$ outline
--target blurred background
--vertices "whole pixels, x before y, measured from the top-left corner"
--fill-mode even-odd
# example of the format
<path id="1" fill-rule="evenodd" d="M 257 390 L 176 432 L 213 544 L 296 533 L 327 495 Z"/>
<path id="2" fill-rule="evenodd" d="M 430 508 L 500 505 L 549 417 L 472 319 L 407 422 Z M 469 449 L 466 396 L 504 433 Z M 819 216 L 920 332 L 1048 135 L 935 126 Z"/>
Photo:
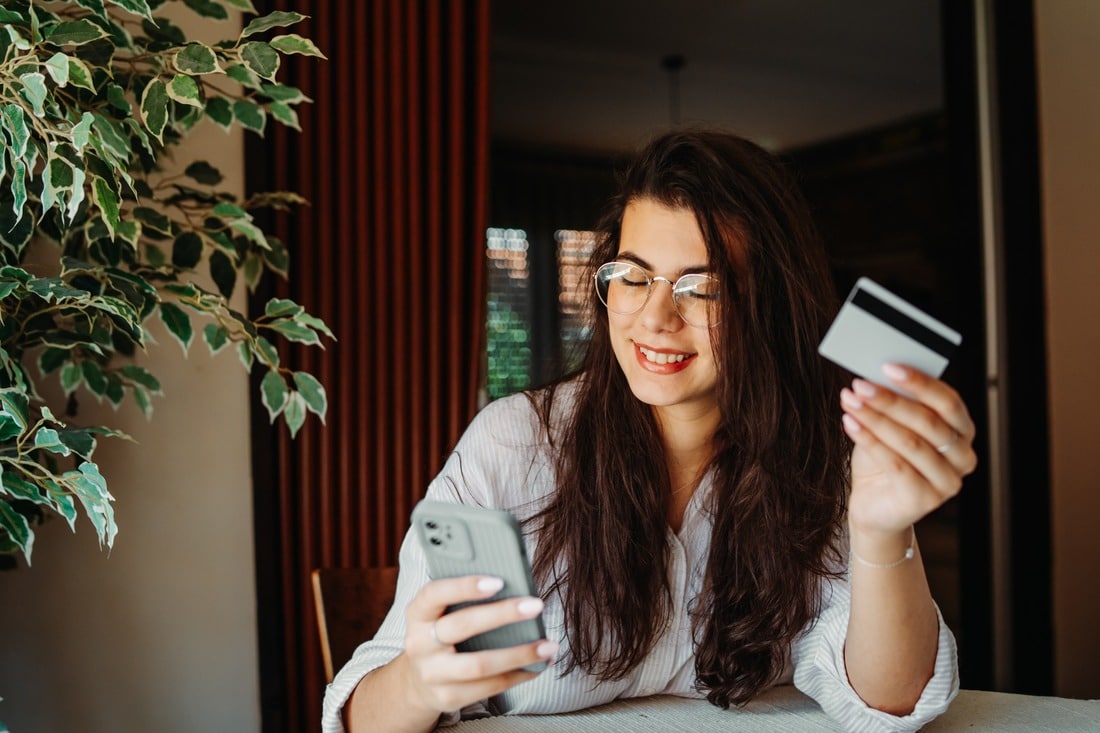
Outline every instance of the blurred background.
<path id="1" fill-rule="evenodd" d="M 301 112 L 302 133 L 279 130 L 248 140 L 213 131 L 195 144 L 239 175 L 243 190 L 295 189 L 312 204 L 269 222 L 292 250 L 291 280 L 269 286 L 302 302 L 331 326 L 339 339 L 321 354 L 288 349 L 283 358 L 320 376 L 331 400 L 327 425 L 311 420 L 294 442 L 271 426 L 234 358 L 194 354 L 181 366 L 165 355 L 157 423 L 119 413 L 138 445 L 104 445 L 98 454 L 118 499 L 119 540 L 110 556 L 98 552 L 90 532 L 44 527 L 33 567 L 0 573 L 0 718 L 14 731 L 315 730 L 324 683 L 308 574 L 315 567 L 393 565 L 411 510 L 470 417 L 486 401 L 553 377 L 569 366 L 586 333 L 573 290 L 598 216 L 624 158 L 656 132 L 681 124 L 728 127 L 781 154 L 796 171 L 817 214 L 841 293 L 867 274 L 962 331 L 965 341 L 945 377 L 961 390 L 979 424 L 981 467 L 957 498 L 917 527 L 935 595 L 958 638 L 963 687 L 1098 698 L 1100 585 L 1088 580 L 1099 553 L 1096 430 L 1100 394 L 1087 369 L 1100 358 L 1096 293 L 1098 212 L 1088 197 L 1100 170 L 1100 93 L 1090 72 L 1100 61 L 1100 6 L 1088 0 L 1034 0 L 1030 2 L 719 0 L 638 1 L 256 0 L 257 10 L 292 9 L 312 16 L 297 31 L 317 42 L 330 60 L 285 64 L 279 76 L 314 98 Z M 176 465 L 149 465 L 141 447 L 180 457 Z M 202 381 L 202 401 L 188 398 L 188 385 Z"/>

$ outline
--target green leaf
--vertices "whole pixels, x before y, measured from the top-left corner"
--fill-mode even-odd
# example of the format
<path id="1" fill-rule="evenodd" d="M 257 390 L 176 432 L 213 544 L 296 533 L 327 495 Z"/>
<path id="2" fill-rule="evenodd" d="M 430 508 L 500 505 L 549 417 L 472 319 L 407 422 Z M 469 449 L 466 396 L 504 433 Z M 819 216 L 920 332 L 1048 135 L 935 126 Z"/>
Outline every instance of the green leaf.
<path id="1" fill-rule="evenodd" d="M 248 344 L 242 342 L 237 345 L 238 358 L 247 373 L 251 373 L 252 367 L 255 361 L 253 353 Z"/>
<path id="2" fill-rule="evenodd" d="M 201 16 L 224 20 L 228 18 L 228 14 L 224 7 L 211 0 L 185 0 L 185 4 Z"/>
<path id="3" fill-rule="evenodd" d="M 203 242 L 200 236 L 194 232 L 189 231 L 181 234 L 174 241 L 172 253 L 172 262 L 176 267 L 184 269 L 194 269 L 200 261 L 203 253 Z"/>
<path id="4" fill-rule="evenodd" d="M 34 443 L 35 447 L 64 456 L 70 455 L 70 451 L 69 447 L 63 444 L 60 439 L 56 430 L 48 427 L 41 427 L 35 433 Z"/>
<path id="5" fill-rule="evenodd" d="M 82 115 L 81 120 L 71 129 L 71 141 L 74 148 L 78 154 L 87 146 L 96 117 L 91 112 L 85 111 Z"/>
<path id="6" fill-rule="evenodd" d="M 60 381 L 65 394 L 67 396 L 71 395 L 79 386 L 83 380 L 83 371 L 78 363 L 70 362 L 62 366 L 60 374 Z"/>
<path id="7" fill-rule="evenodd" d="M 254 14 L 257 12 L 251 1 L 252 0 L 222 0 L 228 6 Z"/>
<path id="8" fill-rule="evenodd" d="M 212 355 L 217 353 L 225 347 L 228 342 L 228 331 L 223 327 L 214 323 L 209 323 L 204 326 L 203 337 Z"/>
<path id="9" fill-rule="evenodd" d="M 58 439 L 71 451 L 86 459 L 90 459 L 96 446 L 96 442 L 89 430 L 79 429 L 62 429 L 58 431 Z"/>
<path id="10" fill-rule="evenodd" d="M 45 40 L 54 45 L 62 46 L 71 45 L 83 45 L 103 38 L 107 38 L 108 34 L 94 23 L 86 19 L 59 23 L 48 31 Z"/>
<path id="11" fill-rule="evenodd" d="M 222 182 L 223 177 L 219 170 L 208 163 L 204 161 L 196 161 L 187 166 L 184 173 L 188 176 L 200 183 L 208 185 L 216 185 Z M 215 207 L 215 213 L 218 213 Z"/>
<path id="12" fill-rule="evenodd" d="M 229 67 L 226 70 L 227 75 L 239 83 L 249 88 L 258 89 L 261 85 L 260 79 L 246 66 L 242 64 Z"/>
<path id="13" fill-rule="evenodd" d="M 161 319 L 180 345 L 186 355 L 193 338 L 192 325 L 190 319 L 184 311 L 174 304 L 165 302 L 160 304 L 159 313 Z"/>
<path id="14" fill-rule="evenodd" d="M 246 128 L 263 135 L 266 118 L 263 111 L 259 106 L 247 99 L 239 99 L 234 101 L 233 106 L 234 117 Z"/>
<path id="15" fill-rule="evenodd" d="M 304 312 L 304 307 L 289 299 L 272 298 L 265 304 L 265 316 L 272 318 L 287 317 L 292 318 Z"/>
<path id="16" fill-rule="evenodd" d="M 7 133 L 11 141 L 10 151 L 18 158 L 25 154 L 30 136 L 25 117 L 22 107 L 14 104 L 8 104 L 3 107 L 0 123 Z"/>
<path id="17" fill-rule="evenodd" d="M 133 387 L 131 390 L 132 397 L 147 419 L 151 418 L 153 410 L 148 394 L 144 390 L 139 387 Z"/>
<path id="18" fill-rule="evenodd" d="M 233 119 L 233 114 L 232 107 L 229 101 L 222 97 L 212 97 L 207 99 L 205 110 L 207 116 L 217 124 L 226 130 L 230 129 Z"/>
<path id="19" fill-rule="evenodd" d="M 120 373 L 129 380 L 143 387 L 154 394 L 162 394 L 162 389 L 158 379 L 151 373 L 147 370 L 139 366 L 132 364 L 127 364 L 121 368 Z"/>
<path id="20" fill-rule="evenodd" d="M 81 364 L 84 380 L 90 391 L 97 396 L 102 396 L 107 388 L 107 379 L 101 367 L 93 361 L 85 360 Z"/>
<path id="21" fill-rule="evenodd" d="M 297 392 L 292 392 L 289 398 L 283 412 L 284 419 L 290 431 L 291 437 L 295 436 L 304 423 L 306 415 L 306 405 L 302 395 Z"/>
<path id="22" fill-rule="evenodd" d="M 49 59 L 44 64 L 48 73 L 58 87 L 63 87 L 68 83 L 69 77 L 69 57 L 61 52 L 57 52 Z"/>
<path id="23" fill-rule="evenodd" d="M 219 64 L 215 52 L 210 47 L 198 42 L 192 42 L 176 53 L 173 62 L 176 69 L 181 73 L 194 75 L 214 73 L 224 73 Z"/>
<path id="24" fill-rule="evenodd" d="M 68 471 L 62 477 L 83 505 L 86 513 L 95 528 L 101 543 L 111 547 L 117 532 L 113 510 L 109 502 L 114 499 L 107 490 L 106 481 L 100 474 L 96 465 L 90 462 L 85 462 L 80 465 L 79 471 Z"/>
<path id="25" fill-rule="evenodd" d="M 237 271 L 232 261 L 226 254 L 219 250 L 215 250 L 210 254 L 209 265 L 211 277 L 217 286 L 220 293 L 227 298 L 231 297 L 235 288 Z"/>
<path id="26" fill-rule="evenodd" d="M 288 34 L 274 37 L 269 42 L 270 46 L 280 52 L 287 54 L 298 54 L 328 59 L 317 47 L 312 41 L 297 34 Z"/>
<path id="27" fill-rule="evenodd" d="M 300 132 L 301 129 L 296 111 L 284 103 L 279 101 L 272 101 L 268 106 L 268 110 L 272 117 L 290 128 Z"/>
<path id="28" fill-rule="evenodd" d="M 147 85 L 142 95 L 140 110 L 142 121 L 146 128 L 158 141 L 163 143 L 162 134 L 168 119 L 168 95 L 165 85 L 159 79 L 155 79 Z"/>
<path id="29" fill-rule="evenodd" d="M 253 19 L 244 29 L 240 35 L 242 39 L 249 36 L 269 30 L 276 27 L 284 27 L 296 24 L 309 17 L 295 12 L 279 11 L 275 11 L 265 16 Z"/>
<path id="30" fill-rule="evenodd" d="M 274 82 L 275 75 L 280 65 L 280 58 L 278 54 L 269 44 L 262 42 L 249 42 L 242 44 L 240 51 L 242 62 L 259 77 Z"/>
<path id="31" fill-rule="evenodd" d="M 280 319 L 268 324 L 268 327 L 291 341 L 311 345 L 320 345 L 320 340 L 314 330 L 295 321 L 290 319 Z"/>
<path id="32" fill-rule="evenodd" d="M 307 372 L 300 371 L 292 373 L 297 390 L 302 396 L 308 409 L 320 417 L 323 423 L 327 409 L 327 397 L 324 387 L 317 379 Z"/>
<path id="33" fill-rule="evenodd" d="M 269 367 L 273 368 L 278 366 L 280 362 L 278 351 L 272 343 L 264 337 L 261 336 L 256 338 L 255 348 L 263 358 L 265 362 Z"/>
<path id="34" fill-rule="evenodd" d="M 146 0 L 109 0 L 107 1 L 134 14 L 139 15 L 151 21 L 153 20 L 151 10 Z"/>
<path id="35" fill-rule="evenodd" d="M 93 182 L 92 192 L 94 201 L 103 215 L 103 220 L 106 224 L 113 239 L 120 221 L 120 201 L 117 193 L 110 184 L 102 178 L 96 177 Z"/>
<path id="36" fill-rule="evenodd" d="M 304 313 L 297 316 L 295 320 L 320 332 L 335 341 L 335 336 L 326 324 L 320 319 L 307 313 Z"/>
<path id="37" fill-rule="evenodd" d="M 99 17 L 107 21 L 108 17 L 103 0 L 76 0 L 76 3 L 82 7 L 90 9 Z"/>
<path id="38" fill-rule="evenodd" d="M 235 219 L 228 222 L 229 226 L 234 230 L 242 234 L 247 238 L 258 246 L 265 249 L 270 249 L 270 246 L 262 230 L 252 222 L 246 219 Z"/>
<path id="39" fill-rule="evenodd" d="M 168 96 L 177 102 L 203 110 L 205 106 L 200 93 L 199 87 L 194 78 L 185 74 L 176 74 L 166 87 Z"/>
<path id="40" fill-rule="evenodd" d="M 16 224 L 23 217 L 23 207 L 27 200 L 26 179 L 26 165 L 23 160 L 16 160 L 13 168 L 11 186 L 11 192 L 13 200 L 12 207 L 12 211 L 15 216 Z"/>
<path id="41" fill-rule="evenodd" d="M 220 217 L 230 219 L 243 219 L 250 220 L 251 217 L 246 210 L 235 204 L 227 202 L 221 202 L 216 205 L 212 211 L 213 214 Z"/>
<path id="42" fill-rule="evenodd" d="M 269 370 L 261 382 L 261 391 L 262 403 L 268 412 L 272 423 L 286 405 L 289 394 L 289 390 L 282 376 L 276 370 Z"/>
<path id="43" fill-rule="evenodd" d="M 47 506 L 52 503 L 39 486 L 23 479 L 10 471 L 5 471 L 2 476 L 2 483 L 0 483 L 0 494 L 6 493 L 15 498 Z"/>
<path id="44" fill-rule="evenodd" d="M 263 272 L 263 259 L 257 252 L 253 251 L 247 254 L 243 266 L 243 272 L 246 284 L 251 292 L 255 289 Z"/>
<path id="45" fill-rule="evenodd" d="M 299 90 L 295 87 L 276 84 L 262 84 L 260 90 L 263 94 L 273 100 L 279 101 L 291 104 L 312 101 Z"/>
<path id="46" fill-rule="evenodd" d="M 34 534 L 24 516 L 16 511 L 7 501 L 0 500 L 0 527 L 22 551 L 27 562 L 30 566 L 34 538 Z"/>
<path id="47" fill-rule="evenodd" d="M 19 77 L 23 85 L 22 94 L 32 106 L 34 114 L 39 117 L 43 117 L 45 113 L 43 106 L 47 95 L 47 90 L 45 84 L 45 76 L 38 72 L 24 74 Z"/>
<path id="48" fill-rule="evenodd" d="M 114 83 L 109 83 L 107 87 L 107 92 L 108 100 L 112 107 L 125 113 L 130 113 L 132 107 L 126 96 L 125 91 L 122 87 Z"/>
<path id="49" fill-rule="evenodd" d="M 91 71 L 82 59 L 72 57 L 68 57 L 68 78 L 71 85 L 88 90 L 94 93 L 96 92 L 93 82 Z M 125 110 L 129 111 L 128 103 Z"/>

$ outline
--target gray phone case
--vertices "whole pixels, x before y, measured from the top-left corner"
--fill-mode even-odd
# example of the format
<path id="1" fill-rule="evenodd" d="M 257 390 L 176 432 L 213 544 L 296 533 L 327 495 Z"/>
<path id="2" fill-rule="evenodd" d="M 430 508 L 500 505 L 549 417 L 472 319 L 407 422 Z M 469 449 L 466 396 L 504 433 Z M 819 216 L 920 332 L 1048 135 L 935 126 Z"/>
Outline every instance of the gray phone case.
<path id="1" fill-rule="evenodd" d="M 519 524 L 508 511 L 428 500 L 422 500 L 412 512 L 412 522 L 426 557 L 430 575 L 434 579 L 479 575 L 488 575 L 501 578 L 505 584 L 498 593 L 488 599 L 455 605 L 447 609 L 448 613 L 463 607 L 512 597 L 537 596 Z M 460 651 L 475 651 L 508 647 L 546 638 L 541 614 L 536 618 L 507 625 L 473 637 L 455 646 Z M 530 671 L 540 671 L 546 667 L 546 662 L 524 668 Z"/>

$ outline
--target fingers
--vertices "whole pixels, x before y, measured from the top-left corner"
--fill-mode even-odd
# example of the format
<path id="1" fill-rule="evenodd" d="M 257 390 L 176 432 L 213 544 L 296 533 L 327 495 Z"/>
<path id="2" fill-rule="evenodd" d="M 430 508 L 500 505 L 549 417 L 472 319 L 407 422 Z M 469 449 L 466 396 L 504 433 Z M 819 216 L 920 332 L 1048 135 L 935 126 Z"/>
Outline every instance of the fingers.
<path id="1" fill-rule="evenodd" d="M 855 442 L 869 448 L 883 446 L 888 448 L 926 477 L 938 484 L 958 478 L 975 470 L 977 459 L 972 447 L 975 430 L 974 424 L 965 405 L 955 390 L 940 381 L 911 368 L 890 365 L 882 371 L 909 396 L 861 379 L 854 380 L 852 388 L 841 391 L 841 404 L 848 418 L 845 422 L 845 429 Z"/>
<path id="2" fill-rule="evenodd" d="M 516 597 L 489 601 L 503 586 L 501 579 L 485 576 L 434 580 L 421 588 L 406 610 L 405 654 L 411 675 L 410 682 L 429 705 L 438 710 L 458 709 L 475 701 L 490 697 L 538 675 L 520 668 L 553 659 L 559 645 L 542 639 L 507 648 L 473 652 L 456 653 L 456 645 L 476 635 L 510 624 L 534 618 L 543 610 L 543 600 L 533 597 Z M 449 607 L 472 603 L 459 609 L 446 613 Z"/>

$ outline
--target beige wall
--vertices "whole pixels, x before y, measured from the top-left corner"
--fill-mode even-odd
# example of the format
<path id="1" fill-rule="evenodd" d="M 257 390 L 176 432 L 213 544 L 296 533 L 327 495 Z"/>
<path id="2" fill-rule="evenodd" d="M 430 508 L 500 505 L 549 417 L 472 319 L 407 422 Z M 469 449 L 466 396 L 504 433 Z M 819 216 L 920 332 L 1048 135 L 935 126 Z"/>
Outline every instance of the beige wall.
<path id="1" fill-rule="evenodd" d="M 185 731 L 259 731 L 260 725 L 247 376 L 231 349 L 212 359 L 201 339 L 193 344 L 188 360 L 164 329 L 153 329 L 157 340 L 145 364 L 160 378 L 166 396 L 156 400 L 153 421 L 148 421 L 130 404 L 116 413 L 85 398 L 80 417 L 120 428 L 137 441 L 103 440 L 95 456 L 114 496 L 119 533 L 112 553 L 100 552 L 92 526 L 82 515 L 74 535 L 63 521 L 53 521 L 37 533 L 32 568 L 0 573 L 0 720 L 15 733 L 58 731 L 133 733 Z M 188 148 L 222 168 L 232 189 L 243 190 L 243 136 L 201 124 Z M 233 26 L 220 24 L 218 35 L 231 35 Z M 186 150 L 177 162 L 186 165 Z"/>
<path id="2" fill-rule="evenodd" d="M 1096 80 L 1100 67 L 1100 4 L 1094 0 L 1039 0 L 1035 3 L 1040 110 L 1049 358 L 1053 514 L 1055 683 L 1057 695 L 1100 698 L 1100 580 L 1100 396 L 1100 216 L 1100 87 Z"/>

